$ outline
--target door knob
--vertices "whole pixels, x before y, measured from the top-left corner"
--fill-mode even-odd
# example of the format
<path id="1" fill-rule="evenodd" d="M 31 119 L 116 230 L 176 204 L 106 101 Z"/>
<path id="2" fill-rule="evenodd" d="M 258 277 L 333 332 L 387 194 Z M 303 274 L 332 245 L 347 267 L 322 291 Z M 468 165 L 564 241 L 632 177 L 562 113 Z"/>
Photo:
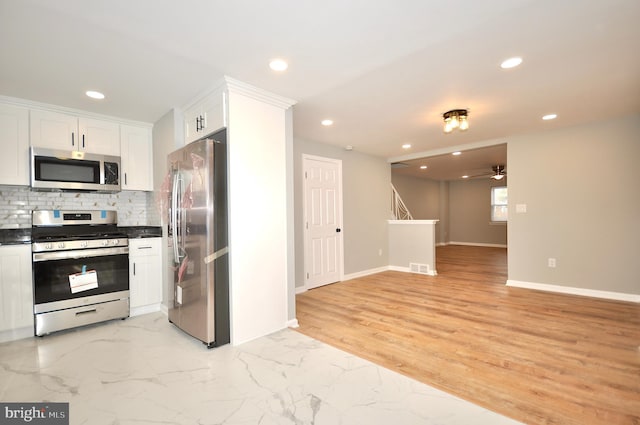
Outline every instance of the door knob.
<path id="1" fill-rule="evenodd" d="M 340 227 L 339 229 L 338 227 L 336 230 L 337 233 L 340 233 L 341 231 Z"/>

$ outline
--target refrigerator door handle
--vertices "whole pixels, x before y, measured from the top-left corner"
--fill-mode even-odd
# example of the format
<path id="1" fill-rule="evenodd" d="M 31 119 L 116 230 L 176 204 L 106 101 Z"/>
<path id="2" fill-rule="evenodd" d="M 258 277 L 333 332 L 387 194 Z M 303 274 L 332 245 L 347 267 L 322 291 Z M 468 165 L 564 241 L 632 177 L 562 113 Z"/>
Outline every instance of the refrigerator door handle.
<path id="1" fill-rule="evenodd" d="M 171 196 L 171 210 L 170 221 L 171 229 L 173 240 L 173 250 L 174 262 L 176 265 L 179 264 L 177 222 L 177 217 L 178 201 L 177 197 L 178 187 L 178 175 L 177 171 L 173 173 L 172 189 Z"/>

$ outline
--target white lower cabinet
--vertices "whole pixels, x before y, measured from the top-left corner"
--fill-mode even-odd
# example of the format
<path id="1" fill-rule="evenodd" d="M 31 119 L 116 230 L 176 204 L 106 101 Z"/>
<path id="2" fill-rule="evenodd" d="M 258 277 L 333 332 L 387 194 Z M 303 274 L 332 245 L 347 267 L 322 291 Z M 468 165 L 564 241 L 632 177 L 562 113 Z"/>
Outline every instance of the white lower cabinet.
<path id="1" fill-rule="evenodd" d="M 34 318 L 31 258 L 31 244 L 9 245 L 0 246 L 0 342 L 26 337 L 34 335 L 33 322 Z"/>
<path id="2" fill-rule="evenodd" d="M 159 311 L 162 300 L 162 271 L 161 248 L 161 238 L 141 238 L 139 239 L 129 239 L 129 254 L 130 300 L 130 304 L 131 316 L 143 314 L 155 311 Z"/>

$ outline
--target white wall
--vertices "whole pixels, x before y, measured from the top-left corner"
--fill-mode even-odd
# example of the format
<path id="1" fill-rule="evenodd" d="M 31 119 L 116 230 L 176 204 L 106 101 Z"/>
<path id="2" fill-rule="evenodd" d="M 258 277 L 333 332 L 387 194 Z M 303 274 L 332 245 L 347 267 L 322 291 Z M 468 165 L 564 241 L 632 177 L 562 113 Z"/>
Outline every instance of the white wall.
<path id="1" fill-rule="evenodd" d="M 508 145 L 509 183 L 508 270 L 509 282 L 522 282 L 630 294 L 640 294 L 640 136 L 640 115 L 635 115 L 624 118 L 538 134 L 510 138 Z M 528 212 L 516 214 L 516 204 L 526 204 Z M 548 258 L 556 258 L 557 265 L 554 269 L 547 266 Z"/>
<path id="2" fill-rule="evenodd" d="M 181 112 L 175 108 L 169 111 L 154 124 L 152 136 L 153 143 L 154 197 L 154 206 L 158 210 L 160 222 L 162 225 L 162 257 L 164 266 L 162 271 L 163 303 L 165 309 L 168 309 L 169 294 L 173 287 L 173 282 L 168 280 L 173 278 L 173 273 L 169 277 L 169 272 L 165 262 L 169 255 L 166 226 L 168 194 L 168 187 L 162 187 L 167 184 L 166 179 L 168 170 L 167 161 L 168 154 L 174 151 L 184 144 L 183 129 L 183 118 Z"/>
<path id="3" fill-rule="evenodd" d="M 348 151 L 334 146 L 297 139 L 294 142 L 295 198 L 295 256 L 296 262 L 295 267 L 296 287 L 303 287 L 305 282 L 304 258 L 303 195 L 302 155 L 306 154 L 342 160 L 343 195 L 344 274 L 348 275 L 388 266 L 388 236 L 387 221 L 390 217 L 390 166 L 384 159 L 360 153 L 356 151 Z M 383 255 L 378 255 L 381 249 Z"/>
<path id="4" fill-rule="evenodd" d="M 287 326 L 288 318 L 288 241 L 287 206 L 289 202 L 287 192 L 287 129 L 288 117 L 286 108 L 262 101 L 229 87 L 228 116 L 229 232 L 231 299 L 231 338 L 234 345 L 271 333 Z"/>

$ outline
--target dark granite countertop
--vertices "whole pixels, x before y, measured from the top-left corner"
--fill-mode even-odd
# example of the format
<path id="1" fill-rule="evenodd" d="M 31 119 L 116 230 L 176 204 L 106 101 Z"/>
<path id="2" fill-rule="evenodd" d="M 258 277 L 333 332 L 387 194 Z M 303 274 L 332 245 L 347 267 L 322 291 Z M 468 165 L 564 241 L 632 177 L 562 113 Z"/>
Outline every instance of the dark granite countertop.
<path id="1" fill-rule="evenodd" d="M 159 226 L 123 226 L 119 228 L 126 232 L 129 238 L 139 238 L 162 237 L 162 228 Z"/>
<path id="2" fill-rule="evenodd" d="M 15 229 L 0 229 L 0 245 L 31 244 L 31 228 L 17 228 Z"/>

